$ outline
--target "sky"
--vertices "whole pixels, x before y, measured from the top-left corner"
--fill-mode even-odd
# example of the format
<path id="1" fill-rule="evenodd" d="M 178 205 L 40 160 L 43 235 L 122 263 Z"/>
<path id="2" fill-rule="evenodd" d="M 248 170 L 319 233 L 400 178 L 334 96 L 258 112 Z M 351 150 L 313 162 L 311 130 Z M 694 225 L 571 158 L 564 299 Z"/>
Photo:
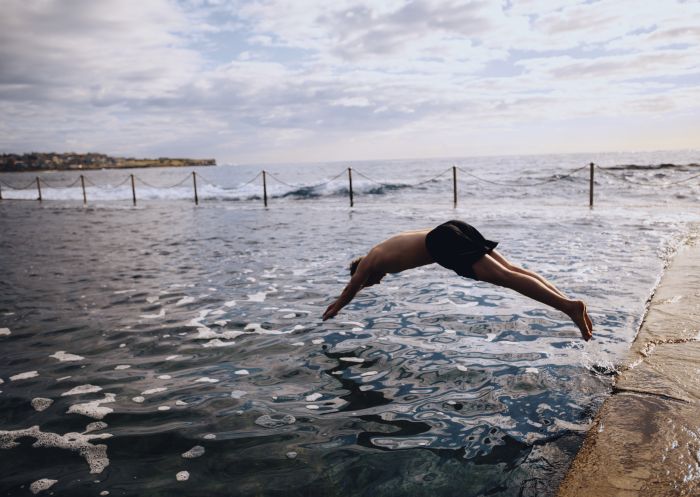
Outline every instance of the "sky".
<path id="1" fill-rule="evenodd" d="M 700 148 L 700 1 L 662 0 L 502 0 L 479 1 L 415 0 L 358 1 L 332 0 L 0 0 L 0 152 L 101 152 L 119 156 L 216 158 L 220 164 L 327 161 Z"/>

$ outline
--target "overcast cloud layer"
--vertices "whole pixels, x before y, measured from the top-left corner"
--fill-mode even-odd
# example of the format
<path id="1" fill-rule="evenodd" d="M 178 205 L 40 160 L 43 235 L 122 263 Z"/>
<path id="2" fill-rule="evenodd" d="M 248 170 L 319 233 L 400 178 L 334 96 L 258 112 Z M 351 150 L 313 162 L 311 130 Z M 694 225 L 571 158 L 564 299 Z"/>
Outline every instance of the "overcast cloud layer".
<path id="1" fill-rule="evenodd" d="M 0 150 L 7 152 L 46 151 L 99 151 L 117 155 L 215 157 L 222 163 L 480 155 L 488 154 L 696 148 L 700 146 L 700 1 L 639 0 L 561 1 L 537 0 L 490 1 L 396 0 L 378 2 L 287 0 L 246 1 L 222 0 L 0 0 Z"/>

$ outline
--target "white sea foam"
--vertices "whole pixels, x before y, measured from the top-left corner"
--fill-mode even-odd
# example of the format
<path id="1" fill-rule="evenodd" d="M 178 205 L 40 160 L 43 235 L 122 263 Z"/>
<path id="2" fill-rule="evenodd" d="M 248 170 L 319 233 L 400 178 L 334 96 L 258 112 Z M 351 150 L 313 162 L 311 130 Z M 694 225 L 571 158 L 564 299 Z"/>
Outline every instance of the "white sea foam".
<path id="1" fill-rule="evenodd" d="M 208 348 L 227 347 L 235 345 L 237 343 L 234 341 L 230 341 L 226 342 L 217 338 L 215 339 L 210 340 L 204 344 L 203 343 L 203 347 Z"/>
<path id="2" fill-rule="evenodd" d="M 70 390 L 62 393 L 61 396 L 67 396 L 85 394 L 90 393 L 94 393 L 98 392 L 103 389 L 99 386 L 88 384 L 77 386 Z"/>
<path id="3" fill-rule="evenodd" d="M 236 305 L 236 301 L 235 300 L 231 300 L 226 302 L 223 304 L 225 307 L 232 307 Z"/>
<path id="4" fill-rule="evenodd" d="M 190 475 L 188 471 L 181 471 L 176 474 L 176 480 L 179 481 L 186 481 L 188 480 Z"/>
<path id="5" fill-rule="evenodd" d="M 44 411 L 51 406 L 54 401 L 49 398 L 38 397 L 31 400 L 31 404 L 34 409 L 38 412 Z"/>
<path id="6" fill-rule="evenodd" d="M 52 487 L 58 480 L 43 478 L 33 482 L 30 486 L 30 491 L 35 495 Z"/>
<path id="7" fill-rule="evenodd" d="M 142 392 L 142 395 L 146 396 L 147 395 L 151 395 L 157 393 L 163 392 L 167 390 L 167 388 L 163 387 L 158 387 L 156 388 L 148 389 Z"/>
<path id="8" fill-rule="evenodd" d="M 259 293 L 249 294 L 247 296 L 249 301 L 256 302 L 264 302 L 266 298 L 267 294 L 266 292 L 257 292 Z"/>
<path id="9" fill-rule="evenodd" d="M 320 393 L 312 393 L 314 394 L 307 395 L 304 399 L 308 402 L 313 402 L 319 399 L 324 395 Z"/>
<path id="10" fill-rule="evenodd" d="M 210 434 L 205 434 L 203 437 L 203 439 L 210 440 L 216 439 L 216 435 L 212 433 L 208 433 Z"/>
<path id="11" fill-rule="evenodd" d="M 75 413 L 94 418 L 95 419 L 102 419 L 107 415 L 114 411 L 112 408 L 101 406 L 101 404 L 115 402 L 115 395 L 111 393 L 105 393 L 104 399 L 100 399 L 85 403 L 77 404 L 70 406 L 67 413 Z"/>
<path id="12" fill-rule="evenodd" d="M 9 377 L 9 381 L 14 381 L 28 379 L 29 379 L 40 376 L 38 375 L 40 374 L 36 371 L 27 371 L 29 372 L 20 373 Z"/>
<path id="13" fill-rule="evenodd" d="M 158 301 L 159 300 L 159 296 L 155 295 L 157 296 L 150 296 L 146 297 L 146 301 L 151 304 L 152 304 Z"/>
<path id="14" fill-rule="evenodd" d="M 277 415 L 273 416 L 265 414 L 259 417 L 254 421 L 256 425 L 262 426 L 268 428 L 274 428 L 293 424 L 296 422 L 296 418 L 289 414 L 281 416 Z"/>
<path id="15" fill-rule="evenodd" d="M 243 396 L 247 394 L 247 392 L 245 391 L 239 390 L 235 390 L 231 392 L 231 397 L 235 399 L 239 399 Z"/>
<path id="16" fill-rule="evenodd" d="M 159 412 L 160 411 L 167 411 L 171 409 L 170 406 L 164 405 L 162 405 L 157 408 Z"/>
<path id="17" fill-rule="evenodd" d="M 218 379 L 206 377 L 201 377 L 197 379 L 196 378 L 195 382 L 202 383 L 218 383 L 219 381 Z"/>
<path id="18" fill-rule="evenodd" d="M 172 377 L 171 375 L 163 374 L 164 375 L 160 375 L 156 378 L 161 379 L 166 379 L 164 380 L 172 379 Z"/>
<path id="19" fill-rule="evenodd" d="M 273 335 L 277 335 L 285 333 L 279 330 L 270 329 L 266 329 L 262 327 L 260 323 L 249 323 L 244 327 L 244 331 L 262 334 Z"/>
<path id="20" fill-rule="evenodd" d="M 189 304 L 195 302 L 195 300 L 193 297 L 187 296 L 179 300 L 175 305 L 177 306 L 181 306 Z"/>
<path id="21" fill-rule="evenodd" d="M 165 358 L 166 361 L 171 361 L 180 359 L 183 356 L 175 354 L 177 355 L 171 355 Z"/>
<path id="22" fill-rule="evenodd" d="M 197 336 L 194 338 L 197 340 L 202 339 L 204 340 L 219 339 L 231 340 L 245 333 L 242 331 L 232 330 L 228 330 L 221 332 L 216 332 L 205 326 L 201 326 L 197 328 Z"/>
<path id="23" fill-rule="evenodd" d="M 81 361 L 86 358 L 82 356 L 74 354 L 70 354 L 64 350 L 60 350 L 54 354 L 52 354 L 48 357 L 54 357 L 52 358 L 57 359 L 62 362 Z"/>
<path id="24" fill-rule="evenodd" d="M 128 365 L 118 365 L 113 369 L 118 370 L 123 370 L 128 369 L 132 366 Z"/>
<path id="25" fill-rule="evenodd" d="M 246 369 L 235 370 L 234 374 L 239 375 L 248 375 L 251 373 Z"/>
<path id="26" fill-rule="evenodd" d="M 352 326 L 361 328 L 361 330 L 364 326 L 364 324 L 356 321 L 342 321 L 338 324 Z"/>
<path id="27" fill-rule="evenodd" d="M 175 403 L 178 406 L 184 406 L 188 405 L 188 403 L 182 400 L 177 399 Z"/>
<path id="28" fill-rule="evenodd" d="M 205 452 L 205 448 L 199 445 L 195 445 L 194 447 L 182 454 L 180 455 L 184 458 L 191 459 L 201 457 Z"/>
<path id="29" fill-rule="evenodd" d="M 359 363 L 363 363 L 364 361 L 364 359 L 356 357 L 350 356 L 346 357 L 340 357 L 340 360 L 346 362 Z"/>
<path id="30" fill-rule="evenodd" d="M 165 309 L 161 308 L 160 312 L 157 314 L 144 314 L 140 315 L 141 318 L 148 319 L 156 319 L 163 318 L 165 315 Z"/>
<path id="31" fill-rule="evenodd" d="M 132 398 L 132 401 L 138 403 L 143 403 L 145 400 L 146 399 L 142 396 L 136 396 Z"/>
<path id="32" fill-rule="evenodd" d="M 0 328 L 0 336 L 7 336 L 11 335 L 11 332 L 9 328 Z"/>
<path id="33" fill-rule="evenodd" d="M 107 455 L 107 446 L 103 444 L 92 445 L 91 440 L 103 440 L 113 436 L 107 433 L 101 434 L 76 433 L 72 432 L 61 435 L 50 432 L 42 432 L 38 426 L 33 426 L 29 428 L 11 431 L 0 431 L 0 449 L 10 449 L 19 445 L 16 440 L 26 437 L 31 437 L 37 439 L 31 446 L 37 448 L 60 448 L 76 452 L 85 459 L 90 468 L 90 473 L 99 474 L 110 464 Z"/>
<path id="34" fill-rule="evenodd" d="M 306 405 L 305 407 L 310 410 L 318 410 L 319 408 L 319 406 L 314 404 L 308 404 L 310 405 Z"/>
<path id="35" fill-rule="evenodd" d="M 100 421 L 96 421 L 98 422 L 92 422 L 87 425 L 85 430 L 84 433 L 89 433 L 94 431 L 98 431 L 104 429 L 108 427 L 107 423 Z"/>

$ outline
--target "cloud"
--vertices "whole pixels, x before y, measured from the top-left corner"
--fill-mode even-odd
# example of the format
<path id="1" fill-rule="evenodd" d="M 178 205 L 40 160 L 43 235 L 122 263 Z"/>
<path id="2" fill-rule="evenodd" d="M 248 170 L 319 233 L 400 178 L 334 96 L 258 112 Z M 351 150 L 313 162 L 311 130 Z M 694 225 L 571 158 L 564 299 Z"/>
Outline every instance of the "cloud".
<path id="1" fill-rule="evenodd" d="M 287 0 L 105 0 L 101 1 L 11 0 L 4 2 L 0 30 L 0 148 L 4 150 L 72 148 L 138 155 L 172 155 L 174 149 L 191 156 L 217 156 L 222 160 L 324 159 L 334 145 L 351 153 L 401 154 L 433 140 L 452 150 L 470 151 L 464 132 L 483 137 L 482 128 L 505 137 L 536 122 L 557 128 L 563 120 L 604 118 L 673 119 L 682 110 L 697 111 L 700 58 L 700 4 L 667 0 L 649 3 L 620 0 L 565 2 L 534 0 L 509 1 L 393 0 L 382 2 Z M 377 137 L 385 137 L 386 149 L 377 148 Z"/>

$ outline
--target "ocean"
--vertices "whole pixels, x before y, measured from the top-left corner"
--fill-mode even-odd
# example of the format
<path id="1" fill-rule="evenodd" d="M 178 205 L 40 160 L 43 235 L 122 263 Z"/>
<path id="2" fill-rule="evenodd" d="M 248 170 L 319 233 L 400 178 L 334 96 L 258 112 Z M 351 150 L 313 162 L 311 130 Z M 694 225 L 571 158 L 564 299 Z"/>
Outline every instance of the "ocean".
<path id="1" fill-rule="evenodd" d="M 0 495 L 27 495 L 40 490 L 54 495 L 361 496 L 553 496 L 599 407 L 612 390 L 612 380 L 638 330 L 647 303 L 671 255 L 700 222 L 700 151 L 495 157 L 260 165 L 221 165 L 216 167 L 85 171 L 87 202 L 84 206 L 78 171 L 0 174 L 0 469 Z M 586 343 L 566 316 L 504 288 L 461 278 L 436 264 L 385 277 L 381 284 L 364 290 L 333 320 L 322 322 L 320 316 L 348 281 L 348 262 L 395 232 L 434 226 L 452 218 L 474 224 L 509 259 L 545 276 L 567 294 L 587 302 L 596 338 Z M 595 162 L 594 208 L 589 207 L 589 162 Z M 347 167 L 352 167 L 354 207 L 350 207 Z M 458 205 L 453 206 L 453 166 L 457 167 Z M 199 204 L 195 206 L 191 171 L 197 174 Z M 263 206 L 262 169 L 266 171 L 268 206 Z M 133 207 L 130 174 L 134 175 L 137 203 Z M 42 202 L 37 202 L 36 175 L 41 178 Z"/>

